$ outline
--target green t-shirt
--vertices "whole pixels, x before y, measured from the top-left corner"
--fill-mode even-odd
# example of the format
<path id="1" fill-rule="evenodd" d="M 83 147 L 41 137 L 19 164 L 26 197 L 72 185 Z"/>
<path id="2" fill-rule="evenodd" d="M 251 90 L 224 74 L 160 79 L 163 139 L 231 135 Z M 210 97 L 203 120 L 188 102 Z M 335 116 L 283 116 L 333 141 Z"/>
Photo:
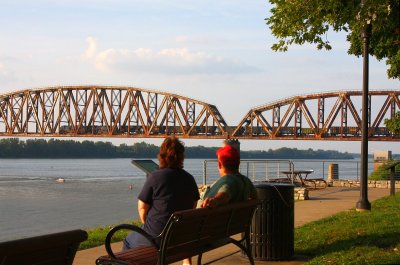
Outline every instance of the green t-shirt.
<path id="1" fill-rule="evenodd" d="M 248 178 L 241 174 L 229 174 L 219 178 L 215 183 L 213 183 L 209 190 L 205 192 L 203 199 L 215 196 L 217 193 L 222 192 L 226 193 L 230 198 L 229 202 L 233 202 L 242 201 L 246 200 L 250 198 L 257 198 L 257 194 L 254 186 Z"/>

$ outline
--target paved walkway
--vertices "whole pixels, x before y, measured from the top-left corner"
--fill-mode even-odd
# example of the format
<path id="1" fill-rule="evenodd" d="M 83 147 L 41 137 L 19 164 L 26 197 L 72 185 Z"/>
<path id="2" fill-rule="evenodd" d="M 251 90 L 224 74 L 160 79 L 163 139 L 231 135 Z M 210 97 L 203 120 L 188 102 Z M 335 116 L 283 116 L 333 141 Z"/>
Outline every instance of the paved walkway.
<path id="1" fill-rule="evenodd" d="M 358 188 L 351 188 L 330 187 L 320 190 L 310 191 L 310 199 L 305 201 L 299 201 L 295 202 L 295 228 L 309 222 L 333 215 L 339 212 L 355 208 L 356 202 L 359 200 L 360 192 Z M 203 265 L 224 255 L 229 255 L 229 256 L 212 264 L 223 265 L 248 264 L 248 260 L 241 257 L 237 250 L 237 246 L 230 245 L 208 252 L 203 255 Z M 107 254 L 103 246 L 98 247 L 77 252 L 73 265 L 90 265 L 94 264 L 97 257 Z M 294 260 L 290 261 L 256 261 L 256 265 L 267 265 L 271 264 L 290 265 L 295 265 L 304 263 L 306 258 L 295 256 Z M 389 189 L 370 188 L 368 191 L 368 198 L 370 202 L 390 194 Z M 121 249 L 121 243 L 116 243 L 112 248 L 116 250 Z M 195 257 L 192 263 L 196 264 L 197 261 Z M 180 262 L 173 265 L 180 265 L 183 263 Z M 396 191 L 399 192 L 398 188 Z"/>

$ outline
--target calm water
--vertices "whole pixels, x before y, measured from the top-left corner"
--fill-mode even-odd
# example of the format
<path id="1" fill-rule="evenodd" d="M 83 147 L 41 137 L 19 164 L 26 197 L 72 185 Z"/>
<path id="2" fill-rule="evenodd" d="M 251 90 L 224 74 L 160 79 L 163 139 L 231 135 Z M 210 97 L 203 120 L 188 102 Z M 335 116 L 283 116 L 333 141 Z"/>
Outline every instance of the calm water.
<path id="1" fill-rule="evenodd" d="M 0 159 L 0 241 L 80 228 L 84 229 L 101 225 L 117 224 L 127 220 L 138 219 L 136 198 L 145 180 L 145 174 L 131 164 L 129 159 Z M 306 160 L 294 161 L 295 169 L 314 169 L 314 175 L 319 177 L 327 175 L 329 163 L 339 163 L 339 178 L 358 179 L 357 169 L 359 165 L 354 161 L 331 161 L 327 162 Z M 262 179 L 276 176 L 280 170 L 286 170 L 289 164 L 285 161 L 278 162 L 250 164 L 242 162 L 241 171 L 254 179 Z M 215 161 L 207 161 L 204 167 L 204 160 L 194 159 L 186 159 L 185 164 L 185 169 L 192 173 L 199 184 L 203 183 L 203 173 L 205 167 L 207 175 L 207 184 L 211 183 L 218 175 Z M 56 178 L 64 178 L 66 183 L 57 183 Z"/>

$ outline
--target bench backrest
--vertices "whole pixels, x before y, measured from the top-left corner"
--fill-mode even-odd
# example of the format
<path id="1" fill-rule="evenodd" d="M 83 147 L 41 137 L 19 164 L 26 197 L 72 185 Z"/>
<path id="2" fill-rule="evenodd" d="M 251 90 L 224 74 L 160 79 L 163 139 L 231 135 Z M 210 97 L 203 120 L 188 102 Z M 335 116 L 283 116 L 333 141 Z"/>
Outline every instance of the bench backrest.
<path id="1" fill-rule="evenodd" d="M 259 203 L 259 200 L 250 200 L 248 201 L 234 203 L 211 209 L 207 208 L 203 208 L 192 210 L 187 210 L 175 212 L 171 217 L 165 228 L 163 237 L 160 244 L 160 253 L 164 253 L 167 257 L 182 252 L 189 252 L 193 255 L 199 254 L 204 247 L 220 240 L 228 238 L 239 233 L 249 233 L 249 230 L 254 211 Z"/>
<path id="2" fill-rule="evenodd" d="M 87 239 L 88 236 L 86 232 L 82 230 L 74 230 L 57 233 L 22 239 L 5 242 L 0 242 L 0 265 L 27 265 L 31 264 L 40 265 L 48 265 L 52 264 L 63 265 L 71 265 L 75 256 L 77 250 L 81 242 Z"/>

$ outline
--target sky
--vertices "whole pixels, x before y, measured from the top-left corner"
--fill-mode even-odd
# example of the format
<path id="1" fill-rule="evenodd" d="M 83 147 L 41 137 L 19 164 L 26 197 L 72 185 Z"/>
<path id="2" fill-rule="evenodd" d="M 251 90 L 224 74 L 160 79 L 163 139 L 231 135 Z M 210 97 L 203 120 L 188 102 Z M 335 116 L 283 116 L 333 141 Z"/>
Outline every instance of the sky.
<path id="1" fill-rule="evenodd" d="M 0 6 L 0 94 L 26 89 L 65 85 L 92 85 L 131 86 L 173 93 L 215 105 L 229 125 L 237 125 L 251 108 L 296 95 L 344 90 L 362 90 L 362 59 L 347 54 L 348 44 L 344 33 L 329 32 L 326 37 L 332 43 L 333 51 L 319 51 L 312 45 L 292 46 L 287 53 L 273 52 L 270 47 L 277 41 L 264 21 L 271 7 L 268 1 L 250 0 L 220 0 L 216 1 L 172 0 L 167 1 L 155 0 L 63 0 L 2 0 Z M 327 149 L 360 153 L 361 142 L 309 141 L 266 141 L 244 140 L 241 144 L 243 150 L 265 150 L 286 147 L 302 149 Z M 387 78 L 385 62 L 370 58 L 370 90 L 386 90 L 399 89 L 399 81 Z M 400 143 L 369 142 L 369 152 L 376 150 L 391 150 L 395 153 L 400 153 Z M 220 146 L 221 140 L 185 140 L 186 145 Z M 117 140 L 97 139 L 104 141 L 111 141 L 116 144 L 138 142 L 144 139 Z M 145 140 L 157 144 L 162 140 Z"/>

